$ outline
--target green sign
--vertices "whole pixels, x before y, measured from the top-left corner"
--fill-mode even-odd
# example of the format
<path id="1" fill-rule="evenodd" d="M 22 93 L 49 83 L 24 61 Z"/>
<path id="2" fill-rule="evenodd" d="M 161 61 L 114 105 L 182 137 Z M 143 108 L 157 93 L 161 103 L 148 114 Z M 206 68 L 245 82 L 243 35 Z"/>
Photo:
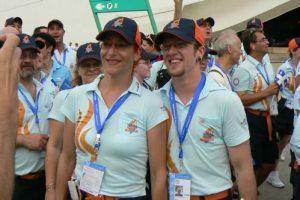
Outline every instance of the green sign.
<path id="1" fill-rule="evenodd" d="M 151 7 L 148 0 L 90 0 L 90 4 L 96 23 L 99 32 L 102 30 L 100 20 L 97 13 L 121 12 L 125 12 L 142 11 L 147 11 L 154 33 L 158 32 L 156 24 L 153 15 Z"/>
<path id="2" fill-rule="evenodd" d="M 91 3 L 94 11 L 97 11 L 98 13 L 115 12 L 134 11 L 143 11 L 147 10 L 147 4 L 142 0 L 91 0 Z"/>

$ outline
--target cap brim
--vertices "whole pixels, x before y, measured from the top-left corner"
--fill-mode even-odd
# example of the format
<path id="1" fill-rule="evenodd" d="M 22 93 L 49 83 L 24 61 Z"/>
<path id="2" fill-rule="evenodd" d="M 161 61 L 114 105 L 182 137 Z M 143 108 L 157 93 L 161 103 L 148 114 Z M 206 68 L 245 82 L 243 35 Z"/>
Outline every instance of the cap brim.
<path id="1" fill-rule="evenodd" d="M 208 53 L 207 54 L 213 55 L 217 55 L 217 51 L 209 48 L 207 48 L 204 50 Z"/>
<path id="2" fill-rule="evenodd" d="M 99 61 L 101 64 L 101 58 L 96 56 L 83 56 L 83 57 L 77 60 L 77 64 L 79 64 L 84 61 L 88 59 L 93 59 Z"/>
<path id="3" fill-rule="evenodd" d="M 248 29 L 253 28 L 258 29 L 262 28 L 262 26 L 257 24 L 248 24 L 246 28 Z"/>
<path id="4" fill-rule="evenodd" d="M 163 40 L 165 35 L 171 35 L 176 37 L 186 42 L 192 42 L 196 40 L 194 39 L 189 39 L 180 34 L 168 31 L 164 31 L 160 33 L 155 37 L 155 44 L 160 45 L 161 45 L 162 41 Z"/>
<path id="5" fill-rule="evenodd" d="M 32 49 L 38 52 L 39 54 L 40 52 L 40 51 L 37 47 L 30 45 L 22 47 L 19 48 L 22 50 Z"/>
<path id="6" fill-rule="evenodd" d="M 101 41 L 102 41 L 106 34 L 110 32 L 112 32 L 120 34 L 127 42 L 131 44 L 135 44 L 137 42 L 133 41 L 130 41 L 129 38 L 127 38 L 125 34 L 120 30 L 112 29 L 109 29 L 105 30 L 101 32 L 96 36 L 96 40 Z"/>
<path id="7" fill-rule="evenodd" d="M 159 55 L 147 52 L 146 51 L 142 49 L 142 51 L 141 56 L 143 60 L 150 60 L 151 61 L 157 58 Z"/>

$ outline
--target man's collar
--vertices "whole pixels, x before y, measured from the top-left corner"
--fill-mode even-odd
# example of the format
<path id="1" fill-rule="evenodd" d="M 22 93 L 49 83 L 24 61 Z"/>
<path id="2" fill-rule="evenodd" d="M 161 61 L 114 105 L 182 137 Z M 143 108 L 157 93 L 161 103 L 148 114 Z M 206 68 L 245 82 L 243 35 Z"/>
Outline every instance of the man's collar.
<path id="1" fill-rule="evenodd" d="M 128 90 L 125 90 L 133 94 L 140 95 L 141 93 L 141 91 L 143 87 L 134 76 L 133 79 L 130 86 L 129 86 Z M 91 92 L 99 90 L 98 87 L 98 86 L 100 82 L 104 76 L 103 74 L 100 74 L 93 82 L 87 85 L 87 90 L 85 91 L 90 92 Z"/>
<path id="2" fill-rule="evenodd" d="M 206 75 L 206 80 L 205 85 L 200 95 L 198 100 L 205 99 L 203 98 L 207 97 L 210 92 L 218 90 L 226 90 L 226 88 L 215 81 L 211 79 L 211 78 Z M 164 85 L 160 90 L 161 93 L 164 94 L 169 97 L 170 87 L 171 87 L 172 79 Z"/>

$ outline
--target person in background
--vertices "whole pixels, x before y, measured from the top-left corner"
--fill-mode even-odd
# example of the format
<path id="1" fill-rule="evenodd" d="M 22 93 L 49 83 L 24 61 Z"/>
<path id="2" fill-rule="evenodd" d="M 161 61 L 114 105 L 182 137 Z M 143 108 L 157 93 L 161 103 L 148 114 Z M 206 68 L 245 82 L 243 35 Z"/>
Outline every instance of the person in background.
<path id="1" fill-rule="evenodd" d="M 12 18 L 8 18 L 5 23 L 4 27 L 12 27 L 16 29 L 19 33 L 22 33 L 22 28 L 23 22 L 21 18 L 19 17 L 10 17 Z"/>
<path id="2" fill-rule="evenodd" d="M 36 60 L 38 57 L 39 50 L 34 40 L 31 36 L 25 34 L 21 34 L 19 47 L 21 48 L 22 53 L 19 65 L 20 73 L 19 71 L 18 98 L 18 110 L 19 118 L 18 131 L 16 143 L 15 166 L 15 187 L 13 196 L 13 200 L 36 199 L 43 199 L 45 195 L 45 151 L 48 139 L 48 124 L 47 117 L 52 105 L 52 99 L 49 91 L 38 81 L 33 78 L 35 69 Z"/>
<path id="3" fill-rule="evenodd" d="M 49 133 L 50 137 L 47 146 L 46 158 L 45 162 L 46 170 L 46 195 L 45 200 L 55 200 L 56 184 L 57 170 L 59 157 L 62 149 L 63 139 L 63 131 L 65 120 L 64 116 L 60 109 L 70 91 L 71 90 L 65 90 L 60 92 L 59 92 L 55 99 L 54 98 L 53 106 L 48 116 L 49 126 Z M 77 52 L 77 64 L 74 73 L 73 85 L 78 86 L 90 83 L 96 79 L 102 71 L 101 67 L 100 48 L 99 44 L 93 43 L 87 43 L 80 46 Z"/>
<path id="4" fill-rule="evenodd" d="M 155 62 L 160 60 L 160 52 L 159 48 L 155 45 L 154 40 L 155 36 L 154 34 L 150 34 L 142 38 L 142 47 L 145 51 L 149 53 L 154 54 L 157 56 L 153 58 L 152 57 L 151 62 Z"/>
<path id="5" fill-rule="evenodd" d="M 275 81 L 275 75 L 274 70 L 271 64 L 267 62 L 264 62 L 263 58 L 268 51 L 269 42 L 261 29 L 252 29 L 244 32 L 243 35 L 243 43 L 247 56 L 246 58 L 235 71 L 232 77 L 233 90 L 238 94 L 245 108 L 250 132 L 250 142 L 254 168 L 256 176 L 257 187 L 259 187 L 266 179 L 275 166 L 278 158 L 278 152 L 277 139 L 275 125 L 275 117 L 278 113 L 277 109 L 277 97 L 279 86 Z"/>
<path id="6" fill-rule="evenodd" d="M 33 35 L 40 33 L 48 33 L 48 28 L 44 26 L 38 26 L 40 27 L 36 27 L 33 32 Z"/>
<path id="7" fill-rule="evenodd" d="M 61 65 L 55 60 L 51 59 L 54 54 L 56 43 L 54 39 L 50 34 L 46 33 L 39 33 L 35 35 L 33 35 L 33 36 L 38 45 L 41 47 L 40 49 L 43 60 L 43 66 L 42 71 L 46 73 L 46 75 L 52 77 L 52 78 L 54 82 L 61 90 L 70 89 L 72 86 L 72 77 L 71 70 L 65 66 Z"/>
<path id="8" fill-rule="evenodd" d="M 210 47 L 205 46 L 205 52 L 202 58 L 199 63 L 200 65 L 200 70 L 205 73 L 207 72 L 207 67 L 209 59 L 209 55 L 213 56 L 217 55 L 217 51 L 213 49 L 208 48 Z"/>
<path id="9" fill-rule="evenodd" d="M 64 36 L 65 32 L 63 23 L 60 20 L 56 19 L 52 19 L 48 24 L 48 33 L 53 36 L 56 42 L 56 45 L 53 57 L 52 58 L 58 63 L 69 68 L 70 68 L 72 72 L 76 62 L 76 52 L 71 48 L 64 44 Z"/>
<path id="10" fill-rule="evenodd" d="M 241 49 L 241 42 L 234 30 L 224 30 L 226 31 L 222 31 L 218 37 L 214 42 L 214 47 L 218 54 L 218 55 L 217 59 L 215 63 L 210 69 L 208 73 L 208 76 L 215 80 L 226 87 L 228 89 L 232 91 L 232 85 L 229 73 L 234 64 L 235 65 L 239 63 L 239 59 L 242 54 Z"/>
<path id="11" fill-rule="evenodd" d="M 134 76 L 136 77 L 140 84 L 141 84 L 146 88 L 150 90 L 154 89 L 144 80 L 151 76 L 151 66 L 152 68 L 151 60 L 155 59 L 157 56 L 154 54 L 149 53 L 142 49 L 141 52 L 141 56 L 139 60 L 137 62 L 134 68 Z"/>

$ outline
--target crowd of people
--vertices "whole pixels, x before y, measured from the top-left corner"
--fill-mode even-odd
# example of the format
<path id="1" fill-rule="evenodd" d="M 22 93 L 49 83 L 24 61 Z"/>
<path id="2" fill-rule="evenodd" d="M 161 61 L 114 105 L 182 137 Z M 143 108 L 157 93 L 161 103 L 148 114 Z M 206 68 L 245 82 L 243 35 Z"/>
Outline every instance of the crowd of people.
<path id="1" fill-rule="evenodd" d="M 105 200 L 231 200 L 235 199 L 256 200 L 259 195 L 259 186 L 266 181 L 275 187 L 282 188 L 286 185 L 280 180 L 277 168 L 279 156 L 290 142 L 291 150 L 291 181 L 293 192 L 290 197 L 294 200 L 300 199 L 300 117 L 300 88 L 300 37 L 295 37 L 289 42 L 288 49 L 289 58 L 275 72 L 268 55 L 269 42 L 264 33 L 263 24 L 259 18 L 249 19 L 241 38 L 232 30 L 224 30 L 214 39 L 212 29 L 216 21 L 211 17 L 195 20 L 182 18 L 182 0 L 175 0 L 174 18 L 157 34 L 144 35 L 135 20 L 125 17 L 118 17 L 110 20 L 96 37 L 97 42 L 89 42 L 80 46 L 75 51 L 64 43 L 64 24 L 58 19 L 51 20 L 48 25 L 35 28 L 32 34 L 22 33 L 23 20 L 19 17 L 8 18 L 0 32 L 0 82 L 1 86 L 0 135 L 0 179 L 3 184 L 0 188 L 0 199 L 27 200 L 62 200 L 66 199 Z"/>

